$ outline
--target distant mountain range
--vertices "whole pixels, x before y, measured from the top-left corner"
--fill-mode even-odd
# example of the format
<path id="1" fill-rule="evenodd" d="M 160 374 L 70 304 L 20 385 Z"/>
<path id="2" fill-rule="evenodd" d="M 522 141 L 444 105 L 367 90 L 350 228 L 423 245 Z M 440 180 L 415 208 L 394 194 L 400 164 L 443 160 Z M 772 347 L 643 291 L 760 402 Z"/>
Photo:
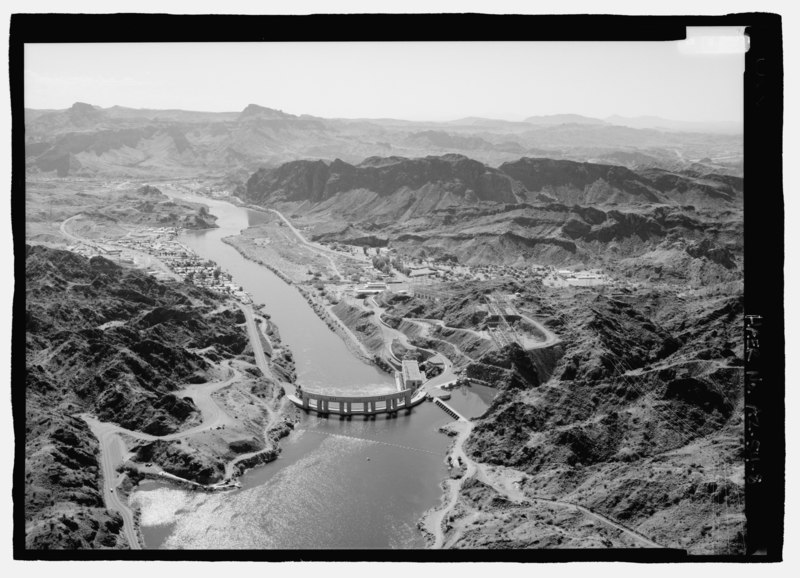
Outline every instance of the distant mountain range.
<path id="1" fill-rule="evenodd" d="M 741 174 L 742 134 L 715 132 L 675 132 L 694 128 L 712 130 L 710 123 L 699 125 L 650 118 L 605 120 L 573 115 L 534 116 L 520 122 L 472 117 L 449 122 L 425 122 L 390 119 L 334 119 L 292 114 L 251 103 L 240 112 L 203 112 L 176 110 L 133 109 L 117 106 L 102 108 L 85 103 L 77 103 L 65 110 L 25 110 L 27 167 L 29 171 L 84 176 L 187 176 L 199 171 L 245 177 L 260 167 L 272 167 L 297 159 L 341 160 L 354 164 L 372 156 L 396 156 L 411 157 L 461 153 L 494 166 L 526 156 L 597 162 L 608 160 L 633 168 L 654 167 L 679 171 L 699 162 L 707 172 Z"/>
<path id="2" fill-rule="evenodd" d="M 724 122 L 704 121 L 706 122 L 690 121 L 682 121 L 666 119 L 654 116 L 625 117 L 613 115 L 605 119 L 606 123 L 633 128 L 683 132 L 721 133 L 722 134 L 741 134 L 743 130 L 743 123 L 730 121 Z"/>
<path id="3" fill-rule="evenodd" d="M 743 130 L 743 124 L 739 122 L 716 122 L 712 121 L 700 122 L 671 120 L 655 116 L 626 117 L 617 115 L 613 115 L 602 119 L 575 114 L 558 114 L 533 116 L 526 118 L 521 122 L 475 117 L 469 117 L 449 122 L 453 125 L 494 126 L 518 127 L 525 124 L 530 124 L 540 126 L 552 126 L 572 124 L 583 125 L 594 125 L 617 126 L 640 129 L 649 129 L 670 132 L 686 132 L 720 134 L 741 134 Z"/>

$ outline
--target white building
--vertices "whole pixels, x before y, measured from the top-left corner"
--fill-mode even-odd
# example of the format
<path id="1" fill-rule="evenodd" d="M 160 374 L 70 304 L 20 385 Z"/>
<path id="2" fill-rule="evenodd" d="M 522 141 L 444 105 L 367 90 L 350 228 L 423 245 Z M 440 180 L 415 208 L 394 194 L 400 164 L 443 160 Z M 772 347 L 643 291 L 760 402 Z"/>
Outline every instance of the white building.
<path id="1" fill-rule="evenodd" d="M 404 388 L 409 389 L 417 389 L 422 385 L 423 379 L 422 375 L 419 369 L 417 361 L 413 360 L 403 360 L 402 365 L 402 370 L 401 375 Z"/>

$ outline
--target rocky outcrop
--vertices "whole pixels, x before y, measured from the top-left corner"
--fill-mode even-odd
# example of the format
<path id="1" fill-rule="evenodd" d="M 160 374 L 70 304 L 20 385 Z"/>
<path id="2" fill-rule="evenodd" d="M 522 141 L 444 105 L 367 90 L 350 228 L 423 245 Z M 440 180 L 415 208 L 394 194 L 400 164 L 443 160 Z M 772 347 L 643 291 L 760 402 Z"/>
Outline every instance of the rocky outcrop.
<path id="1" fill-rule="evenodd" d="M 511 180 L 496 169 L 492 169 L 479 162 L 460 155 L 449 154 L 441 157 L 429 157 L 414 159 L 398 157 L 379 158 L 372 156 L 356 166 L 337 159 L 330 163 L 319 161 L 297 161 L 285 164 L 275 169 L 260 169 L 247 181 L 246 198 L 255 203 L 290 201 L 320 203 L 346 191 L 361 190 L 373 192 L 379 197 L 385 197 L 401 191 L 418 191 L 448 193 L 469 203 L 480 201 L 501 202 L 516 202 Z"/>
<path id="2" fill-rule="evenodd" d="M 25 547 L 29 549 L 67 549 L 128 548 L 127 544 L 121 532 L 122 520 L 118 513 L 105 510 L 101 487 L 98 443 L 84 421 L 64 414 L 65 407 L 53 408 L 43 395 L 29 395 L 26 404 L 25 505 Z"/>
<path id="3" fill-rule="evenodd" d="M 727 248 L 717 246 L 706 237 L 700 241 L 692 243 L 686 248 L 686 252 L 693 258 L 705 258 L 730 270 L 736 266 L 733 254 Z"/>
<path id="4" fill-rule="evenodd" d="M 711 174 L 707 175 L 702 175 L 687 171 L 680 173 L 670 172 L 662 169 L 655 168 L 642 171 L 643 176 L 649 180 L 655 188 L 672 198 L 686 204 L 714 205 L 720 203 L 732 203 L 741 202 L 743 188 L 743 182 L 741 178 L 733 176 Z"/>
<path id="5" fill-rule="evenodd" d="M 476 425 L 465 446 L 473 459 L 527 472 L 525 491 L 530 497 L 542 496 L 579 505 L 619 521 L 663 545 L 686 548 L 694 554 L 714 551 L 739 552 L 743 519 L 742 452 L 743 373 L 737 362 L 743 353 L 738 333 L 741 324 L 742 304 L 740 296 L 727 296 L 710 301 L 685 303 L 673 296 L 646 294 L 616 300 L 586 293 L 558 299 L 558 333 L 563 336 L 563 357 L 554 365 L 553 377 L 547 384 L 524 388 L 509 387 L 510 359 L 492 360 L 501 392 Z M 458 546 L 494 539 L 478 526 Z M 709 536 L 708 526 L 716 517 L 719 504 L 724 504 L 729 517 L 715 527 L 714 536 Z M 502 515 L 503 504 L 487 504 L 483 514 L 489 522 Z"/>
<path id="6" fill-rule="evenodd" d="M 214 459 L 207 455 L 194 450 L 186 444 L 179 442 L 159 441 L 139 443 L 134 449 L 136 462 L 144 463 L 156 461 L 167 472 L 178 477 L 204 484 L 209 484 L 219 482 L 224 474 L 224 462 L 219 459 Z"/>
<path id="7" fill-rule="evenodd" d="M 72 252 L 26 245 L 25 265 L 26 367 L 25 397 L 26 421 L 26 537 L 29 548 L 83 548 L 126 547 L 119 533 L 122 520 L 104 509 L 100 485 L 97 442 L 84 422 L 74 416 L 85 411 L 132 430 L 157 435 L 175 432 L 199 414 L 190 399 L 177 396 L 174 392 L 199 379 L 210 364 L 192 348 L 210 347 L 227 356 L 243 353 L 247 336 L 234 322 L 241 317 L 237 310 L 220 309 L 220 297 L 193 285 L 173 282 L 165 283 L 138 271 L 122 267 L 100 256 L 88 259 Z M 189 456 L 169 454 L 183 473 L 214 479 L 220 469 L 216 463 L 197 464 Z"/>
<path id="8" fill-rule="evenodd" d="M 607 165 L 541 158 L 523 158 L 518 161 L 504 163 L 499 168 L 503 172 L 521 183 L 527 191 L 545 193 L 561 202 L 584 204 L 600 204 L 610 202 L 656 203 L 662 200 L 651 183 L 638 174 L 624 167 L 611 165 Z"/>
<path id="9" fill-rule="evenodd" d="M 742 196 L 705 197 L 708 202 L 683 205 L 689 197 L 664 184 L 651 182 L 645 173 L 618 166 L 539 158 L 524 158 L 493 169 L 464 156 L 452 155 L 414 159 L 399 157 L 371 157 L 356 166 L 340 161 L 298 161 L 258 171 L 248 180 L 246 196 L 251 202 L 280 207 L 309 228 L 314 240 L 371 246 L 389 246 L 405 256 L 429 259 L 452 258 L 469 265 L 534 263 L 552 265 L 607 265 L 609 259 L 643 259 L 640 273 L 625 263 L 624 268 L 635 276 L 719 280 L 730 276 L 720 269 L 737 270 L 742 231 L 741 221 L 724 216 L 737 214 Z M 682 174 L 680 178 L 706 186 L 733 190 L 742 184 L 727 175 Z M 709 257 L 691 267 L 670 255 L 704 239 L 721 250 L 706 254 L 705 245 L 689 248 L 686 255 Z"/>

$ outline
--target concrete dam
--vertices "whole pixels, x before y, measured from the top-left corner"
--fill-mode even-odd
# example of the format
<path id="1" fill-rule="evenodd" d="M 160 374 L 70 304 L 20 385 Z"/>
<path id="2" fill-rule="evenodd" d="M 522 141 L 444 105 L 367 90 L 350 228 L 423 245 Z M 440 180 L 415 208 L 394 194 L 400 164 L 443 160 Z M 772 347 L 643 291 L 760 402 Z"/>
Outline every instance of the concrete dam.
<path id="1" fill-rule="evenodd" d="M 393 413 L 403 409 L 408 410 L 425 400 L 426 394 L 424 390 L 405 389 L 394 393 L 371 396 L 335 396 L 309 392 L 298 388 L 297 395 L 287 395 L 288 399 L 298 407 L 307 411 L 312 410 L 320 414 L 357 415 L 374 415 L 382 413 Z"/>

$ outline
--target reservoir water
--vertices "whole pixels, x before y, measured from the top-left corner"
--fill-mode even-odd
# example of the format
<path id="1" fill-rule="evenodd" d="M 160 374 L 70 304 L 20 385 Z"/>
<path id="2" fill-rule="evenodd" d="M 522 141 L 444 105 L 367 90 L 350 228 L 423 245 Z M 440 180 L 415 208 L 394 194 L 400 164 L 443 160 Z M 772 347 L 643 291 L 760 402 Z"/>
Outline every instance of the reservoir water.
<path id="1" fill-rule="evenodd" d="M 402 411 L 394 419 L 381 415 L 372 421 L 357 417 L 349 421 L 333 417 L 326 419 L 304 414 L 293 433 L 281 443 L 282 451 L 278 460 L 244 474 L 240 490 L 212 494 L 188 492 L 162 483 L 146 482 L 132 495 L 132 502 L 142 509 L 142 528 L 147 548 L 246 548 L 317 549 L 424 548 L 424 539 L 416 526 L 423 513 L 441 501 L 440 483 L 448 476 L 443 457 L 451 440 L 435 430 L 452 419 L 432 403 L 423 403 L 407 415 Z M 340 338 L 317 317 L 297 291 L 267 269 L 245 258 L 221 239 L 265 220 L 266 215 L 224 202 L 186 195 L 163 187 L 167 194 L 207 205 L 218 220 L 219 229 L 185 233 L 180 240 L 203 257 L 214 260 L 234 278 L 277 323 L 282 339 L 293 351 L 299 383 L 316 390 L 335 392 L 383 392 L 392 390 L 393 378 L 353 356 Z M 469 402 L 463 399 L 476 414 L 485 403 L 479 398 Z"/>
<path id="2" fill-rule="evenodd" d="M 481 417 L 489 407 L 492 401 L 497 396 L 497 389 L 478 384 L 470 384 L 472 385 L 457 387 L 451 391 L 451 396 L 448 403 L 462 415 L 468 418 L 476 418 Z"/>

